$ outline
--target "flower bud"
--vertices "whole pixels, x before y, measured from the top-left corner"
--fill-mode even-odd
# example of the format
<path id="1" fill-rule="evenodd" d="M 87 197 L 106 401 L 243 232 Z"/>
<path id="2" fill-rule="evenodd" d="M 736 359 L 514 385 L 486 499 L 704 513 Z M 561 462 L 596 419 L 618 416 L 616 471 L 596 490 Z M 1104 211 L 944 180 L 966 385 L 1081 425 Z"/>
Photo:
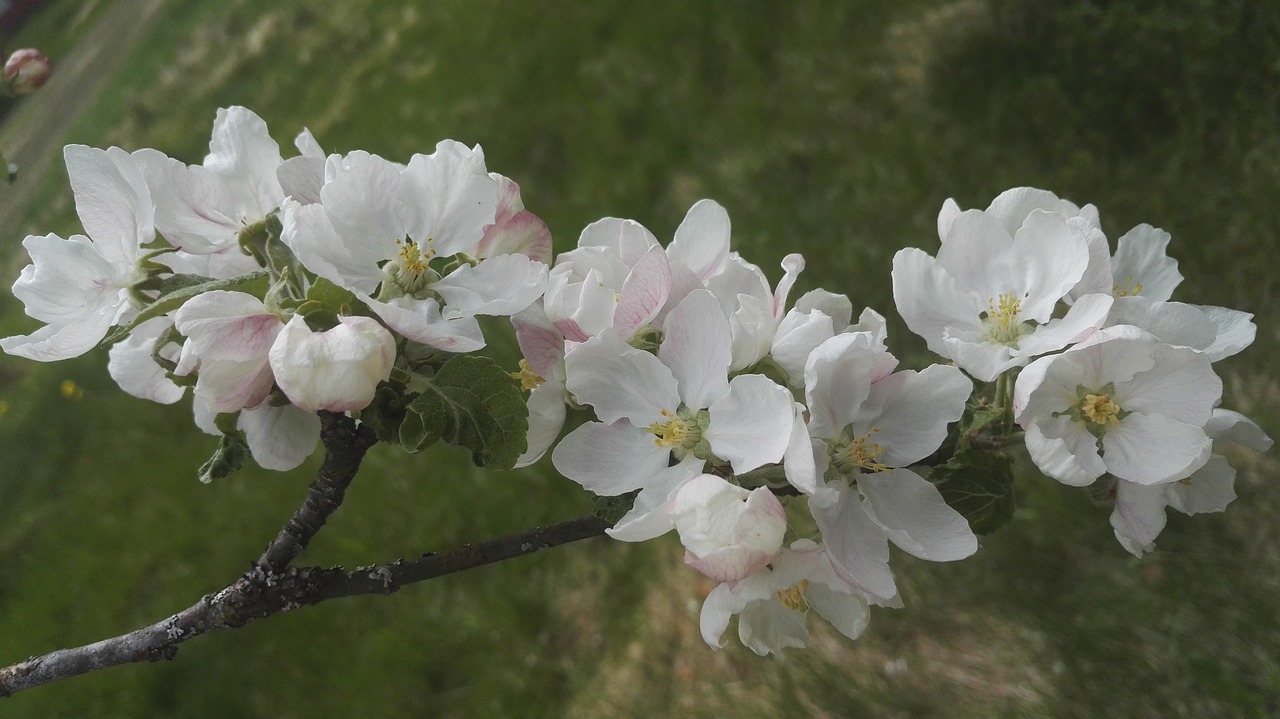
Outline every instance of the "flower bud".
<path id="1" fill-rule="evenodd" d="M 686 549 L 686 563 L 714 580 L 724 582 L 738 581 L 758 571 L 775 558 L 781 549 L 786 527 L 786 512 L 777 498 L 766 487 L 749 491 L 713 475 L 704 474 L 692 479 L 678 490 L 669 507 L 675 526 Z"/>
<path id="2" fill-rule="evenodd" d="M 340 317 L 338 325 L 324 332 L 312 332 L 301 315 L 295 315 L 277 337 L 269 353 L 270 364 L 277 384 L 295 406 L 309 411 L 328 410 L 337 412 L 362 409 L 372 401 L 378 382 L 388 379 L 395 357 L 395 341 L 391 333 L 375 320 L 365 317 Z"/>
<path id="3" fill-rule="evenodd" d="M 31 48 L 24 48 L 16 51 L 9 56 L 0 75 L 9 94 L 16 96 L 30 94 L 44 85 L 52 74 L 52 62 L 38 50 Z"/>

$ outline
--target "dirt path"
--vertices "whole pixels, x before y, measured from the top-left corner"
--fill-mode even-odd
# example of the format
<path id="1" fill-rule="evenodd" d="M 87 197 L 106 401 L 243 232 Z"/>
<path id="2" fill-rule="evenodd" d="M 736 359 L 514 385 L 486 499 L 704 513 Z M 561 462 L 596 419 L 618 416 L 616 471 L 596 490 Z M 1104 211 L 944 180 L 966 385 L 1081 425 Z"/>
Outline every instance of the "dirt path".
<path id="1" fill-rule="evenodd" d="M 9 236 L 20 231 L 14 224 L 21 211 L 30 201 L 48 173 L 59 171 L 65 135 L 72 125 L 93 102 L 151 28 L 165 4 L 165 0 L 116 0 L 84 35 L 83 40 L 64 56 L 54 58 L 55 72 L 47 85 L 14 109 L 0 126 L 0 145 L 9 161 L 19 164 L 19 179 L 11 185 L 0 187 L 0 243 L 16 243 L 21 239 Z"/>

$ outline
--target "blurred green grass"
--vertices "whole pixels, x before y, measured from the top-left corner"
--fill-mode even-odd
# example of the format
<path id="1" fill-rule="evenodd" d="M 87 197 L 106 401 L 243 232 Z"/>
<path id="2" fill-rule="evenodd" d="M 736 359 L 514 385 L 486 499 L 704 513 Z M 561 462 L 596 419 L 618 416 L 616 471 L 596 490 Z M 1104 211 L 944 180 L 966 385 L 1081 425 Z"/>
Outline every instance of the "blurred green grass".
<path id="1" fill-rule="evenodd" d="M 152 30 L 61 141 L 152 148 L 198 163 L 217 107 L 243 103 L 264 117 L 283 147 L 305 124 L 328 150 L 367 149 L 400 161 L 446 137 L 483 144 L 490 167 L 521 182 L 526 205 L 547 221 L 563 251 L 585 224 L 606 215 L 636 218 L 666 242 L 690 203 L 711 196 L 730 210 L 736 248 L 771 274 L 784 254 L 800 250 L 810 262 L 798 289 L 826 286 L 891 317 L 891 345 L 908 366 L 929 361 L 892 311 L 889 260 L 902 245 L 936 250 L 935 213 L 945 197 L 982 208 L 1000 189 L 1029 183 L 1099 207 L 1111 238 L 1142 221 L 1168 229 L 1187 280 L 1178 297 L 1258 312 L 1259 340 L 1245 355 L 1220 363 L 1231 405 L 1280 435 L 1276 374 L 1274 198 L 1280 197 L 1280 11 L 1244 3 L 1062 4 L 977 0 L 862 3 L 518 3 L 449 1 L 428 4 L 201 1 L 165 4 Z M 876 612 L 866 637 L 851 643 L 814 624 L 813 650 L 765 661 L 736 645 L 713 654 L 697 635 L 697 606 L 708 587 L 683 566 L 672 538 L 639 547 L 597 540 L 379 596 L 335 602 L 186 644 L 174 662 L 113 669 L 7 699 L 12 716 L 784 716 L 1266 716 L 1280 711 L 1280 546 L 1273 530 L 1280 505 L 1274 460 L 1245 457 L 1237 502 L 1223 515 L 1172 517 L 1155 554 L 1136 562 L 1113 541 L 1104 511 L 1048 480 L 1023 478 L 1017 520 L 963 564 L 931 565 L 896 557 L 906 609 Z M 190 426 L 187 406 L 157 407 L 122 395 L 106 376 L 104 353 L 50 366 L 0 358 L 0 591 L 0 662 L 100 639 L 174 612 L 239 575 L 294 509 L 319 458 L 286 475 L 250 470 L 210 487 L 193 480 L 213 441 Z M 585 512 L 584 493 L 549 470 L 487 474 L 448 449 L 411 457 L 378 446 L 339 512 L 302 561 L 356 565 L 440 549 Z M 13 42 L 63 50 L 95 41 L 93 23 L 114 4 L 53 0 Z M 25 216 L 5 218 L 7 256 L 26 232 L 76 231 L 64 173 L 44 177 Z M 0 293 L 0 333 L 29 332 L 18 301 Z M 81 400 L 59 392 L 67 378 L 85 390 Z"/>

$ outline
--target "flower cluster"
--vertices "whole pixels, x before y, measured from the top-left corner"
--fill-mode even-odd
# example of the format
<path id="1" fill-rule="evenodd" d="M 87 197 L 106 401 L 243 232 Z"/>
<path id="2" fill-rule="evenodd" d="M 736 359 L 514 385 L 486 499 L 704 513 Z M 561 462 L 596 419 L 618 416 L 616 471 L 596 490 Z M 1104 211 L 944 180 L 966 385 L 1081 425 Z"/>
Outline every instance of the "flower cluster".
<path id="1" fill-rule="evenodd" d="M 689 565 L 715 583 L 702 608 L 701 634 L 717 648 L 735 615 L 740 641 L 760 655 L 806 644 L 810 609 L 851 638 L 864 631 L 871 605 L 902 606 L 890 561 L 890 545 L 927 561 L 957 561 L 974 553 L 992 521 L 948 504 L 949 480 L 999 484 L 1009 465 L 980 458 L 1009 449 L 1020 436 L 1039 469 L 1066 484 L 1105 489 L 1117 538 L 1136 555 L 1151 549 L 1168 505 L 1188 513 L 1221 510 L 1233 497 L 1234 472 L 1218 452 L 1230 442 L 1265 450 L 1271 442 L 1253 422 L 1218 406 L 1222 387 L 1210 364 L 1248 346 L 1255 330 L 1247 313 L 1170 301 L 1180 276 L 1165 251 L 1169 236 L 1145 224 L 1122 236 L 1113 256 L 1095 211 L 1025 187 L 1004 193 L 985 211 L 942 207 L 938 256 L 907 248 L 893 259 L 894 299 L 908 326 L 950 363 L 909 371 L 888 351 L 884 317 L 821 288 L 791 299 L 805 260 L 788 254 L 778 283 L 730 249 L 731 224 L 726 210 L 711 200 L 696 202 L 666 245 L 636 221 L 606 217 L 585 227 L 575 248 L 553 258 L 547 225 L 523 207 L 517 184 L 487 170 L 482 150 L 447 140 L 401 164 L 361 151 L 327 155 L 305 129 L 295 140 L 299 155 L 285 159 L 260 118 L 242 107 L 218 111 L 207 158 L 193 167 L 154 151 L 66 147 L 65 158 L 84 235 L 26 237 L 31 260 L 12 289 L 42 328 L 0 341 L 5 352 L 41 361 L 64 359 L 109 344 L 109 373 L 129 394 L 167 404 L 191 391 L 197 424 L 223 439 L 201 478 L 232 472 L 244 453 L 271 470 L 296 467 L 315 449 L 321 411 L 351 413 L 385 440 L 415 452 L 439 439 L 466 447 L 487 467 L 526 466 L 549 454 L 556 470 L 615 507 L 611 537 L 638 542 L 676 531 Z M 515 373 L 473 353 L 487 346 L 481 315 L 508 317 L 523 356 Z M 569 411 L 590 414 L 565 434 Z"/>

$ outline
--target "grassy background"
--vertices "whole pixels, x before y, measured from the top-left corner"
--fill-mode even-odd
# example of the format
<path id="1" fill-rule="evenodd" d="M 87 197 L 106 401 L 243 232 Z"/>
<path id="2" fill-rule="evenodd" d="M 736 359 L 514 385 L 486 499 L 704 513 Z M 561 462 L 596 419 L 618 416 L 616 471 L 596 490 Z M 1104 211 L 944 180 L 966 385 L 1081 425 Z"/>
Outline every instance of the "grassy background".
<path id="1" fill-rule="evenodd" d="M 1259 339 L 1245 355 L 1220 363 L 1228 406 L 1247 412 L 1278 437 L 1275 198 L 1280 196 L 1280 11 L 1258 3 L 1053 4 L 988 0 L 851 3 L 514 3 L 450 0 L 415 8 L 364 0 L 341 3 L 158 2 L 152 28 L 109 75 L 84 81 L 103 88 L 55 141 L 156 148 L 192 163 L 203 157 L 215 108 L 242 103 L 262 115 L 284 147 L 305 124 L 328 150 L 367 149 L 401 161 L 446 137 L 484 145 L 490 167 L 521 182 L 527 207 L 546 219 L 563 251 L 586 223 L 607 215 L 636 218 L 665 241 L 694 200 L 713 196 L 730 210 L 736 248 L 776 277 L 781 255 L 800 250 L 809 260 L 799 291 L 823 285 L 891 316 L 891 346 L 911 366 L 929 361 L 892 311 L 889 260 L 900 246 L 936 250 L 935 212 L 947 196 L 981 208 L 1000 190 L 1025 183 L 1098 205 L 1111 238 L 1142 221 L 1168 229 L 1187 281 L 1178 298 L 1257 312 Z M 1240 500 L 1223 515 L 1172 518 L 1155 553 L 1137 562 L 1114 543 L 1103 511 L 1076 492 L 1030 476 L 1020 483 L 1018 519 L 963 564 L 933 565 L 896 557 L 906 609 L 876 612 L 866 637 L 850 643 L 814 621 L 813 649 L 766 661 L 737 646 L 713 653 L 697 637 L 697 609 L 709 586 L 683 567 L 673 538 L 637 547 L 600 539 L 373 598 L 339 601 L 185 644 L 174 662 L 118 668 L 15 696 L 2 707 L 11 716 L 834 716 L 1268 716 L 1280 711 L 1280 543 L 1274 530 L 1280 499 L 1274 459 L 1241 456 Z M 188 406 L 158 407 L 122 395 L 106 376 L 104 353 L 48 366 L 0 358 L 0 663 L 121 633 L 180 609 L 243 572 L 299 501 L 316 461 L 285 475 L 250 470 L 211 487 L 193 480 L 213 441 L 190 426 Z M 409 458 L 380 446 L 303 562 L 361 564 L 438 549 L 580 514 L 589 504 L 579 489 L 547 469 L 499 475 L 472 470 L 460 452 L 439 451 Z M 110 38 L 113 2 L 50 1 L 7 47 L 37 44 L 57 60 Z M 78 231 L 64 172 L 22 176 L 32 201 L 2 224 L 0 264 L 11 279 L 26 261 L 17 245 L 24 234 Z M 19 302 L 0 292 L 0 334 L 31 331 Z M 84 393 L 63 395 L 68 378 Z"/>

